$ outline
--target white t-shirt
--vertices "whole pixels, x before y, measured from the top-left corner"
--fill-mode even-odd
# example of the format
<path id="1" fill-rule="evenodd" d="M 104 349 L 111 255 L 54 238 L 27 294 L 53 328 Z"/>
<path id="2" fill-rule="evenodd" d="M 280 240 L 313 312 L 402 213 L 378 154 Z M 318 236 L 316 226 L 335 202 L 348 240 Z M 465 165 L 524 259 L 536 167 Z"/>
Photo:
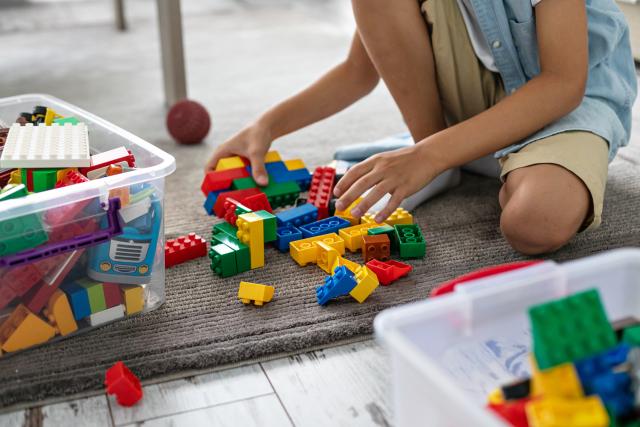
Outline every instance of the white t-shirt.
<path id="1" fill-rule="evenodd" d="M 479 26 L 478 21 L 472 6 L 470 0 L 457 0 L 462 15 L 471 41 L 472 46 L 478 58 L 484 65 L 488 69 L 494 72 L 498 72 L 490 47 L 483 34 Z M 534 7 L 543 0 L 531 0 L 532 7 Z"/>

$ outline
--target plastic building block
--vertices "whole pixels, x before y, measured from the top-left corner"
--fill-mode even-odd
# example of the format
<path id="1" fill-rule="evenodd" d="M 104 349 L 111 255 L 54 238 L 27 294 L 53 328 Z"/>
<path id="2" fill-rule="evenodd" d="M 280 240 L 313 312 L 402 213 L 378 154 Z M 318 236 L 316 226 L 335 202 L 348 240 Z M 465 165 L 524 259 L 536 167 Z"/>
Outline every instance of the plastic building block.
<path id="1" fill-rule="evenodd" d="M 302 232 L 295 227 L 290 225 L 285 226 L 277 227 L 276 235 L 277 235 L 275 243 L 276 248 L 281 252 L 285 252 L 289 251 L 289 244 L 290 242 L 302 239 Z"/>
<path id="2" fill-rule="evenodd" d="M 236 238 L 237 234 L 237 227 L 234 226 L 226 222 L 221 222 L 217 224 L 215 224 L 212 228 L 212 234 L 221 233 L 225 234 L 231 237 Z"/>
<path id="3" fill-rule="evenodd" d="M 398 242 L 399 254 L 402 259 L 413 258 L 423 258 L 426 253 L 426 244 L 419 227 L 413 223 L 409 225 L 395 225 L 395 238 Z"/>
<path id="4" fill-rule="evenodd" d="M 344 228 L 339 231 L 339 235 L 344 239 L 346 248 L 353 252 L 359 251 L 362 247 L 363 240 L 362 236 L 367 234 L 367 231 L 371 228 L 377 227 L 375 224 L 361 224 L 353 226 Z"/>
<path id="5" fill-rule="evenodd" d="M 135 168 L 135 158 L 131 152 L 124 147 L 119 147 L 117 148 L 93 155 L 92 154 L 89 167 L 83 167 L 79 168 L 80 173 L 84 175 L 91 180 L 101 178 L 106 175 L 107 168 L 111 165 L 118 165 L 127 166 L 130 168 Z"/>
<path id="6" fill-rule="evenodd" d="M 21 304 L 15 308 L 11 314 L 0 326 L 0 349 L 4 352 L 12 352 L 28 348 L 45 342 L 54 337 L 56 332 L 54 328 L 23 305 Z"/>
<path id="7" fill-rule="evenodd" d="M 54 124 L 54 121 L 56 124 L 60 124 L 59 122 L 55 122 L 56 119 L 62 119 L 63 117 L 55 112 L 52 108 L 47 108 L 44 120 L 45 125 L 50 126 Z"/>
<path id="8" fill-rule="evenodd" d="M 210 266 L 213 272 L 223 278 L 232 276 L 237 274 L 236 256 L 233 250 L 224 244 L 218 244 L 216 245 L 212 245 L 209 251 L 209 257 L 211 260 Z"/>
<path id="9" fill-rule="evenodd" d="M 609 427 L 609 417 L 605 408 L 601 400 L 596 396 L 591 396 L 581 399 L 568 400 L 549 398 L 540 399 L 530 401 L 526 406 L 527 419 L 530 426 L 535 427 Z"/>
<path id="10" fill-rule="evenodd" d="M 260 210 L 253 213 L 263 221 L 264 242 L 269 243 L 275 241 L 277 237 L 276 233 L 277 225 L 276 216 L 264 210 Z"/>
<path id="11" fill-rule="evenodd" d="M 608 410 L 616 417 L 623 417 L 631 414 L 634 410 L 634 395 L 632 389 L 632 384 L 630 375 L 626 372 L 611 372 L 600 375 L 592 380 L 591 387 L 594 394 L 598 395 Z"/>
<path id="12" fill-rule="evenodd" d="M 262 219 L 254 213 L 248 213 L 239 216 L 237 220 L 237 225 L 238 229 L 237 236 L 240 241 L 248 246 L 250 251 L 251 267 L 252 269 L 259 268 L 264 266 L 264 223 Z"/>
<path id="13" fill-rule="evenodd" d="M 526 407 L 529 403 L 530 399 L 524 399 L 519 401 L 511 402 L 489 403 L 487 407 L 504 420 L 508 422 L 510 426 L 517 427 L 530 427 L 530 426 L 527 420 Z"/>
<path id="14" fill-rule="evenodd" d="M 547 303 L 529 308 L 529 316 L 532 330 L 534 355 L 539 369 L 546 369 L 567 362 L 592 356 L 609 348 L 616 344 L 615 334 L 608 321 L 597 290 L 589 290 Z"/>
<path id="15" fill-rule="evenodd" d="M 251 269 L 251 265 L 250 250 L 248 246 L 238 240 L 236 236 L 238 231 L 234 229 L 234 234 L 230 235 L 225 232 L 216 232 L 212 234 L 211 241 L 211 245 L 214 246 L 220 244 L 225 245 L 233 251 L 236 266 L 235 269 L 227 268 L 225 270 L 229 275 L 242 273 Z M 219 249 L 213 253 L 217 253 L 221 252 L 223 256 L 228 252 L 217 248 Z M 211 259 L 212 252 L 210 250 L 209 254 Z M 228 255 L 226 259 L 231 259 Z M 225 268 L 224 264 L 221 268 Z"/>
<path id="16" fill-rule="evenodd" d="M 495 405 L 499 405 L 504 403 L 505 402 L 505 398 L 501 389 L 502 388 L 497 388 L 490 392 L 487 398 L 487 401 L 488 405 L 494 404 Z"/>
<path id="17" fill-rule="evenodd" d="M 261 192 L 250 196 L 246 196 L 242 201 L 242 204 L 253 211 L 258 211 L 263 210 L 273 214 L 273 210 L 267 198 L 266 194 Z"/>
<path id="18" fill-rule="evenodd" d="M 80 121 L 75 117 L 65 117 L 63 118 L 55 118 L 53 122 L 57 124 L 62 125 L 69 123 L 69 124 L 76 125 L 80 123 Z"/>
<path id="19" fill-rule="evenodd" d="M 359 264 L 355 262 L 349 260 L 343 257 L 339 257 L 336 261 L 333 266 L 333 270 L 334 272 L 336 268 L 340 266 L 344 266 L 350 270 L 351 272 L 355 274 L 362 266 Z"/>
<path id="20" fill-rule="evenodd" d="M 125 305 L 127 315 L 131 315 L 140 312 L 144 309 L 144 287 L 135 285 L 130 286 L 126 285 L 122 285 L 120 288 Z"/>
<path id="21" fill-rule="evenodd" d="M 281 161 L 281 157 L 277 151 L 273 150 L 272 151 L 268 151 L 265 156 L 265 163 L 269 163 Z"/>
<path id="22" fill-rule="evenodd" d="M 388 285 L 409 273 L 413 269 L 410 265 L 393 260 L 388 260 L 384 262 L 377 259 L 372 259 L 366 263 L 366 266 L 374 272 L 382 285 Z"/>
<path id="23" fill-rule="evenodd" d="M 622 334 L 622 341 L 630 345 L 636 346 L 640 346 L 640 325 L 637 325 L 625 328 Z"/>
<path id="24" fill-rule="evenodd" d="M 11 184 L 20 184 L 22 183 L 22 179 L 21 170 L 19 169 L 15 169 L 10 173 L 10 177 L 8 183 Z"/>
<path id="25" fill-rule="evenodd" d="M 321 242 L 315 242 L 315 245 L 317 245 L 317 257 L 316 262 L 319 267 L 326 272 L 330 274 L 334 272 L 333 266 L 340 257 L 340 255 L 338 251 L 332 247 L 320 241 Z"/>
<path id="26" fill-rule="evenodd" d="M 595 378 L 603 374 L 608 374 L 616 367 L 623 364 L 627 361 L 631 348 L 628 344 L 623 343 L 595 355 L 578 360 L 574 362 L 578 374 L 581 382 L 586 393 L 591 394 L 594 392 L 592 384 Z"/>
<path id="27" fill-rule="evenodd" d="M 24 197 L 28 195 L 27 187 L 23 184 L 9 184 L 0 191 L 0 201 L 4 201 Z"/>
<path id="28" fill-rule="evenodd" d="M 236 226 L 237 216 L 241 214 L 252 212 L 252 210 L 242 204 L 238 201 L 230 197 L 228 197 L 225 202 L 224 205 L 225 212 L 223 216 L 224 220 L 234 226 Z"/>
<path id="29" fill-rule="evenodd" d="M 48 236 L 44 229 L 39 214 L 30 214 L 0 221 L 0 258 L 0 267 L 4 267 L 16 264 L 5 261 L 12 255 L 38 246 L 48 241 Z"/>
<path id="30" fill-rule="evenodd" d="M 504 385 L 499 389 L 498 389 L 505 400 L 517 400 L 526 398 L 530 396 L 531 392 L 531 378 L 523 378 L 525 379 L 516 380 Z"/>
<path id="31" fill-rule="evenodd" d="M 307 203 L 302 205 L 279 212 L 276 214 L 277 220 L 279 226 L 291 225 L 297 227 L 317 221 L 318 213 L 318 208 L 311 204 Z"/>
<path id="32" fill-rule="evenodd" d="M 335 217 L 330 217 L 297 227 L 303 232 L 303 238 L 313 237 L 331 233 L 338 233 L 340 229 L 350 227 L 349 221 L 333 216 Z"/>
<path id="33" fill-rule="evenodd" d="M 74 169 L 65 169 L 64 171 L 60 171 L 56 174 L 57 180 L 54 188 L 59 188 L 71 185 L 79 184 L 90 181 L 84 176 Z"/>
<path id="34" fill-rule="evenodd" d="M 87 126 L 83 122 L 76 125 L 67 124 L 47 126 L 43 124 L 36 126 L 29 124 L 22 126 L 16 123 L 11 126 L 0 159 L 0 167 L 7 168 L 13 167 L 20 168 L 84 167 L 90 166 L 90 157 Z"/>
<path id="35" fill-rule="evenodd" d="M 377 276 L 370 269 L 363 265 L 355 274 L 357 285 L 350 291 L 350 295 L 360 303 L 364 302 L 373 292 L 378 287 L 379 283 Z"/>
<path id="36" fill-rule="evenodd" d="M 219 171 L 211 171 L 206 174 L 201 185 L 201 190 L 205 196 L 214 191 L 229 189 L 231 186 L 233 180 L 239 178 L 248 177 L 249 175 L 248 171 L 243 167 L 242 168 L 230 169 Z"/>
<path id="37" fill-rule="evenodd" d="M 118 305 L 123 304 L 122 296 L 120 292 L 120 286 L 115 283 L 103 283 L 103 287 L 105 302 L 108 309 Z"/>
<path id="38" fill-rule="evenodd" d="M 104 292 L 102 287 L 102 283 L 89 280 L 90 279 L 83 279 L 76 281 L 77 285 L 84 288 L 86 290 L 89 300 L 90 309 L 92 314 L 102 311 L 106 309 L 106 302 L 104 298 Z"/>
<path id="39" fill-rule="evenodd" d="M 293 205 L 297 199 L 300 193 L 300 186 L 294 182 L 289 182 L 277 183 L 270 179 L 270 180 L 267 186 L 261 188 L 262 192 L 264 192 L 267 197 L 270 204 L 273 209 L 290 205 Z"/>
<path id="40" fill-rule="evenodd" d="M 89 301 L 89 297 L 86 289 L 80 286 L 76 282 L 66 283 L 61 286 L 61 290 L 67 295 L 75 320 L 80 320 L 87 317 L 91 314 L 91 310 Z"/>
<path id="41" fill-rule="evenodd" d="M 566 399 L 578 399 L 584 397 L 585 394 L 576 370 L 573 364 L 569 363 L 565 363 L 540 371 L 535 365 L 535 361 L 532 360 L 532 367 L 533 397 L 555 398 Z"/>
<path id="42" fill-rule="evenodd" d="M 284 161 L 284 163 L 286 167 L 289 171 L 297 170 L 306 168 L 306 166 L 304 162 L 300 159 L 292 159 Z"/>
<path id="43" fill-rule="evenodd" d="M 119 361 L 106 371 L 104 384 L 105 384 L 107 394 L 111 395 L 115 395 L 117 401 L 119 405 L 127 407 L 133 406 L 136 403 L 143 397 L 143 390 L 139 379 L 125 366 L 123 362 Z"/>
<path id="44" fill-rule="evenodd" d="M 257 188 L 258 186 L 253 177 L 249 176 L 248 177 L 238 178 L 234 179 L 231 184 L 231 189 L 234 190 L 238 190 L 250 188 Z"/>
<path id="45" fill-rule="evenodd" d="M 319 305 L 326 305 L 331 300 L 349 294 L 356 285 L 356 281 L 352 272 L 344 266 L 336 268 L 334 275 L 325 278 L 324 284 L 316 289 L 316 296 Z"/>
<path id="46" fill-rule="evenodd" d="M 72 310 L 66 295 L 61 290 L 57 289 L 50 297 L 46 307 L 44 310 L 44 314 L 47 318 L 49 322 L 56 330 L 60 335 L 65 336 L 74 332 L 78 329 L 77 323 L 74 318 Z"/>
<path id="47" fill-rule="evenodd" d="M 340 255 L 344 254 L 344 240 L 334 233 L 328 234 L 290 242 L 290 255 L 300 266 L 304 266 L 310 263 L 315 263 L 317 260 L 318 248 L 315 242 L 321 241 L 330 246 L 338 251 Z"/>
<path id="48" fill-rule="evenodd" d="M 226 211 L 225 204 L 228 198 L 232 198 L 241 203 L 243 203 L 246 198 L 253 195 L 260 194 L 260 190 L 256 188 L 249 188 L 251 189 L 236 190 L 223 192 L 218 195 L 215 202 L 213 210 L 216 215 L 220 218 L 223 218 Z"/>
<path id="49" fill-rule="evenodd" d="M 393 238 L 394 230 L 395 230 L 393 226 L 384 223 L 379 226 L 373 227 L 368 229 L 367 232 L 368 235 L 380 235 L 385 234 L 389 236 L 390 240 L 394 239 Z"/>
<path id="50" fill-rule="evenodd" d="M 120 304 L 120 305 L 115 306 L 90 315 L 88 319 L 90 326 L 94 327 L 125 317 L 125 310 L 124 305 Z"/>
<path id="51" fill-rule="evenodd" d="M 271 301 L 275 290 L 273 286 L 241 281 L 239 286 L 238 297 L 243 304 L 250 304 L 251 300 L 257 306 L 261 306 L 265 303 Z"/>
<path id="52" fill-rule="evenodd" d="M 309 188 L 312 176 L 309 171 L 305 168 L 298 169 L 294 170 L 288 170 L 285 165 L 285 172 L 281 178 L 276 178 L 276 182 L 277 181 L 285 182 L 290 181 L 296 182 L 302 190 L 306 190 Z"/>
<path id="53" fill-rule="evenodd" d="M 207 194 L 207 196 L 203 206 L 208 215 L 213 215 L 214 211 L 214 206 L 217 198 L 221 191 L 212 191 Z"/>
<path id="54" fill-rule="evenodd" d="M 402 208 L 397 208 L 388 218 L 383 221 L 383 223 L 393 226 L 403 224 L 401 225 L 406 225 L 413 224 L 413 217 L 409 212 Z M 376 212 L 364 214 L 360 221 L 363 223 L 375 223 L 374 219 L 377 213 Z"/>
<path id="55" fill-rule="evenodd" d="M 186 236 L 181 236 L 175 239 L 169 239 L 165 244 L 165 267 L 169 268 L 175 265 L 183 263 L 187 261 L 202 257 L 207 255 L 206 241 L 201 237 L 194 233 L 190 233 Z"/>
<path id="56" fill-rule="evenodd" d="M 233 157 L 223 158 L 218 161 L 214 171 L 221 171 L 231 169 L 242 168 L 246 166 L 248 162 L 244 160 L 239 156 L 235 156 Z"/>
<path id="57" fill-rule="evenodd" d="M 23 168 L 21 171 L 21 180 L 27 187 L 30 192 L 41 192 L 53 189 L 56 186 L 58 169 L 29 169 Z"/>
<path id="58" fill-rule="evenodd" d="M 363 258 L 365 263 L 373 259 L 376 259 L 382 261 L 386 261 L 390 259 L 390 241 L 387 235 L 362 235 L 363 242 L 362 249 Z"/>
<path id="59" fill-rule="evenodd" d="M 329 204 L 332 195 L 336 173 L 336 169 L 329 167 L 318 167 L 313 173 L 308 196 L 308 202 L 312 204 L 318 208 L 318 219 L 323 219 L 329 217 Z"/>
<path id="60" fill-rule="evenodd" d="M 335 211 L 334 216 L 340 217 L 350 222 L 352 226 L 360 223 L 360 219 L 355 217 L 351 215 L 351 210 L 357 206 L 363 199 L 360 197 L 353 202 L 345 209 L 341 211 L 337 210 Z"/>
<path id="61" fill-rule="evenodd" d="M 38 267 L 41 262 L 34 263 L 13 267 L 14 268 L 0 270 L 0 310 L 4 308 L 15 298 L 23 295 L 39 282 L 47 271 Z"/>

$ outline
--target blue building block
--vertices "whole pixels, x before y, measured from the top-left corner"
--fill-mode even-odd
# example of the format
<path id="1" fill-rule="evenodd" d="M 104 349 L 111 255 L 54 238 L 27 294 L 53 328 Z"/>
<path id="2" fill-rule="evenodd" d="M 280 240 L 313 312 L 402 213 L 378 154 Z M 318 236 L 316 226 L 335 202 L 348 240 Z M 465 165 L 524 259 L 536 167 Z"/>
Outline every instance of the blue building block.
<path id="1" fill-rule="evenodd" d="M 311 181 L 311 174 L 306 168 L 289 171 L 283 161 L 265 163 L 265 167 L 270 179 L 277 183 L 281 183 L 294 181 L 304 190 L 308 189 Z M 251 166 L 249 165 L 245 167 L 251 174 Z"/>
<path id="2" fill-rule="evenodd" d="M 353 273 L 345 266 L 341 266 L 336 268 L 333 276 L 328 276 L 325 278 L 324 285 L 317 288 L 316 291 L 317 300 L 320 305 L 325 305 L 332 299 L 349 294 L 357 284 Z"/>
<path id="3" fill-rule="evenodd" d="M 601 375 L 611 372 L 614 367 L 624 363 L 627 359 L 630 349 L 629 344 L 620 344 L 596 355 L 576 361 L 575 364 L 576 370 L 584 389 L 585 393 L 590 394 L 594 393 L 592 384 L 595 378 Z"/>
<path id="4" fill-rule="evenodd" d="M 338 233 L 338 230 L 351 226 L 351 222 L 339 217 L 333 216 L 308 224 L 299 227 L 303 234 L 303 238 L 314 237 L 330 233 Z"/>
<path id="5" fill-rule="evenodd" d="M 276 214 L 278 226 L 291 225 L 297 227 L 317 221 L 318 215 L 318 211 L 317 207 L 309 203 L 307 203 L 302 205 L 282 211 Z"/>
<path id="6" fill-rule="evenodd" d="M 65 284 L 61 287 L 62 291 L 66 294 L 69 300 L 75 320 L 80 320 L 89 316 L 92 314 L 89 301 L 89 297 L 86 288 L 85 288 L 73 282 Z"/>
<path id="7" fill-rule="evenodd" d="M 309 189 L 310 184 L 312 176 L 310 172 L 305 168 L 294 170 L 291 171 L 287 170 L 287 174 L 285 175 L 286 181 L 295 181 L 300 187 L 304 191 Z"/>
<path id="8" fill-rule="evenodd" d="M 204 208 L 206 212 L 210 215 L 214 215 L 214 209 L 213 209 L 217 198 L 221 191 L 213 191 L 208 194 L 204 204 Z"/>
<path id="9" fill-rule="evenodd" d="M 602 375 L 595 378 L 592 383 L 593 393 L 599 396 L 607 408 L 614 416 L 619 417 L 629 414 L 634 411 L 634 395 L 632 389 L 632 385 L 631 378 L 627 372 L 610 372 Z"/>
<path id="10" fill-rule="evenodd" d="M 286 226 L 278 227 L 277 232 L 276 231 L 277 237 L 275 243 L 275 245 L 279 251 L 284 252 L 289 252 L 289 243 L 293 241 L 302 239 L 302 232 L 294 226 L 290 225 L 284 225 Z"/>

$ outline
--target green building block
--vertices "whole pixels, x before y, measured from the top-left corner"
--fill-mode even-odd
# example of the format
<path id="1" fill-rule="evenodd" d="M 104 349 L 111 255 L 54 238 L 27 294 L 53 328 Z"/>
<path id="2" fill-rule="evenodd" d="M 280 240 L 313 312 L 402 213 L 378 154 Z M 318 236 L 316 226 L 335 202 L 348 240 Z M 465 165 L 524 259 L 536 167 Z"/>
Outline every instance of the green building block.
<path id="1" fill-rule="evenodd" d="M 72 116 L 68 117 L 55 119 L 54 120 L 53 122 L 58 124 L 63 125 L 67 123 L 71 123 L 72 125 L 76 125 L 81 122 L 76 118 Z"/>
<path id="2" fill-rule="evenodd" d="M 54 188 L 57 181 L 57 171 L 60 169 L 30 169 L 32 172 L 33 192 L 40 192 L 49 190 Z M 27 183 L 27 169 L 21 169 L 21 178 L 23 183 Z"/>
<path id="3" fill-rule="evenodd" d="M 386 234 L 389 238 L 391 246 L 391 250 L 395 252 L 398 250 L 398 243 L 395 235 L 395 231 L 394 227 L 387 224 L 384 224 L 378 227 L 371 228 L 367 230 L 368 235 L 381 235 Z"/>
<path id="4" fill-rule="evenodd" d="M 209 251 L 209 257 L 211 260 L 210 266 L 213 272 L 223 278 L 232 276 L 237 274 L 236 259 L 234 251 L 224 244 L 218 244 L 216 245 L 212 245 Z"/>
<path id="5" fill-rule="evenodd" d="M 243 178 L 238 178 L 233 180 L 232 182 L 231 189 L 234 190 L 239 190 L 244 189 L 255 188 L 259 186 L 257 185 L 252 177 L 245 177 Z"/>
<path id="6" fill-rule="evenodd" d="M 24 197 L 28 195 L 27 187 L 23 184 L 9 184 L 3 188 L 0 192 L 0 202 L 2 201 Z"/>
<path id="7" fill-rule="evenodd" d="M 243 205 L 239 204 L 236 209 L 235 212 L 236 217 L 243 214 L 250 213 L 252 212 L 252 210 Z"/>
<path id="8" fill-rule="evenodd" d="M 89 299 L 89 303 L 92 315 L 93 314 L 107 309 L 102 283 L 93 281 L 86 279 L 81 279 L 76 282 L 79 286 L 83 287 L 86 291 Z"/>
<path id="9" fill-rule="evenodd" d="M 19 217 L 0 221 L 0 257 L 17 253 L 40 245 L 48 241 L 48 235 L 44 229 L 39 214 L 30 214 Z"/>
<path id="10" fill-rule="evenodd" d="M 637 325 L 624 329 L 622 337 L 622 341 L 632 346 L 640 346 L 640 325 Z"/>
<path id="11" fill-rule="evenodd" d="M 230 248 L 234 252 L 236 263 L 236 269 L 237 273 L 241 273 L 251 269 L 250 260 L 250 251 L 248 246 L 241 242 L 235 237 L 222 232 L 213 233 L 211 239 L 211 245 L 212 247 L 219 244 L 223 244 Z"/>
<path id="12" fill-rule="evenodd" d="M 406 224 L 402 225 L 398 224 L 399 225 L 394 225 L 395 233 L 394 239 L 397 243 L 399 251 L 400 258 L 404 259 L 411 258 L 423 258 L 426 253 L 426 244 L 419 227 L 415 224 Z"/>
<path id="13" fill-rule="evenodd" d="M 571 362 L 594 355 L 616 345 L 616 336 L 608 320 L 597 290 L 593 289 L 550 302 L 531 307 L 528 311 L 531 324 L 533 340 L 533 352 L 540 369 L 546 369 L 567 362 Z"/>
<path id="14" fill-rule="evenodd" d="M 300 193 L 300 187 L 296 182 L 290 181 L 292 182 L 276 183 L 273 179 L 269 179 L 269 184 L 265 187 L 261 187 L 261 189 L 266 195 L 272 208 L 274 209 L 294 204 Z"/>
<path id="15" fill-rule="evenodd" d="M 223 233 L 234 238 L 238 237 L 237 236 L 237 228 L 227 222 L 221 222 L 219 223 L 214 225 L 212 229 L 212 234 L 219 233 Z"/>
<path id="16" fill-rule="evenodd" d="M 276 216 L 266 211 L 262 210 L 261 211 L 257 211 L 254 213 L 263 220 L 264 240 L 265 243 L 275 241 L 277 237 L 276 233 L 277 227 L 277 223 Z"/>

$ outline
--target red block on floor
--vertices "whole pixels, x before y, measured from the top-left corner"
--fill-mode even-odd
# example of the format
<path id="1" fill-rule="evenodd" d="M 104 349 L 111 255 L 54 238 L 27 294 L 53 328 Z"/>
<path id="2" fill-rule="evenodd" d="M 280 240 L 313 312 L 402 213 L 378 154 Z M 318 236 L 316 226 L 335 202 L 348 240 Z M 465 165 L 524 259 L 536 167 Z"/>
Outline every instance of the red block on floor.
<path id="1" fill-rule="evenodd" d="M 228 198 L 232 198 L 242 203 L 247 197 L 259 194 L 262 192 L 257 188 L 250 188 L 248 189 L 236 190 L 224 192 L 219 194 L 217 198 L 213 208 L 214 212 L 219 218 L 223 218 L 225 213 L 225 203 Z"/>
<path id="2" fill-rule="evenodd" d="M 103 291 L 105 299 L 106 307 L 111 308 L 119 305 L 123 303 L 121 294 L 120 285 L 113 283 L 103 283 Z"/>
<path id="3" fill-rule="evenodd" d="M 366 263 L 367 267 L 375 273 L 382 285 L 388 285 L 402 277 L 407 275 L 413 268 L 408 264 L 393 260 L 389 260 L 385 262 L 373 259 Z"/>
<path id="4" fill-rule="evenodd" d="M 143 392 L 140 381 L 120 360 L 106 371 L 105 380 L 106 394 L 115 395 L 118 404 L 128 407 L 133 405 L 139 401 L 143 396 Z"/>
<path id="5" fill-rule="evenodd" d="M 312 204 L 318 208 L 318 220 L 326 218 L 329 216 L 329 204 L 332 194 L 335 181 L 336 172 L 334 168 L 328 167 L 317 167 L 313 174 L 307 200 L 307 202 Z"/>
<path id="6" fill-rule="evenodd" d="M 168 240 L 165 245 L 165 268 L 169 268 L 175 265 L 183 263 L 190 260 L 205 256 L 207 255 L 206 241 L 201 237 L 191 232 L 188 236 L 181 236 L 175 239 Z"/>
<path id="7" fill-rule="evenodd" d="M 224 190 L 230 188 L 233 180 L 238 178 L 249 177 L 249 172 L 244 168 L 237 168 L 220 171 L 211 171 L 206 174 L 201 185 L 201 189 L 206 197 L 210 192 Z"/>

